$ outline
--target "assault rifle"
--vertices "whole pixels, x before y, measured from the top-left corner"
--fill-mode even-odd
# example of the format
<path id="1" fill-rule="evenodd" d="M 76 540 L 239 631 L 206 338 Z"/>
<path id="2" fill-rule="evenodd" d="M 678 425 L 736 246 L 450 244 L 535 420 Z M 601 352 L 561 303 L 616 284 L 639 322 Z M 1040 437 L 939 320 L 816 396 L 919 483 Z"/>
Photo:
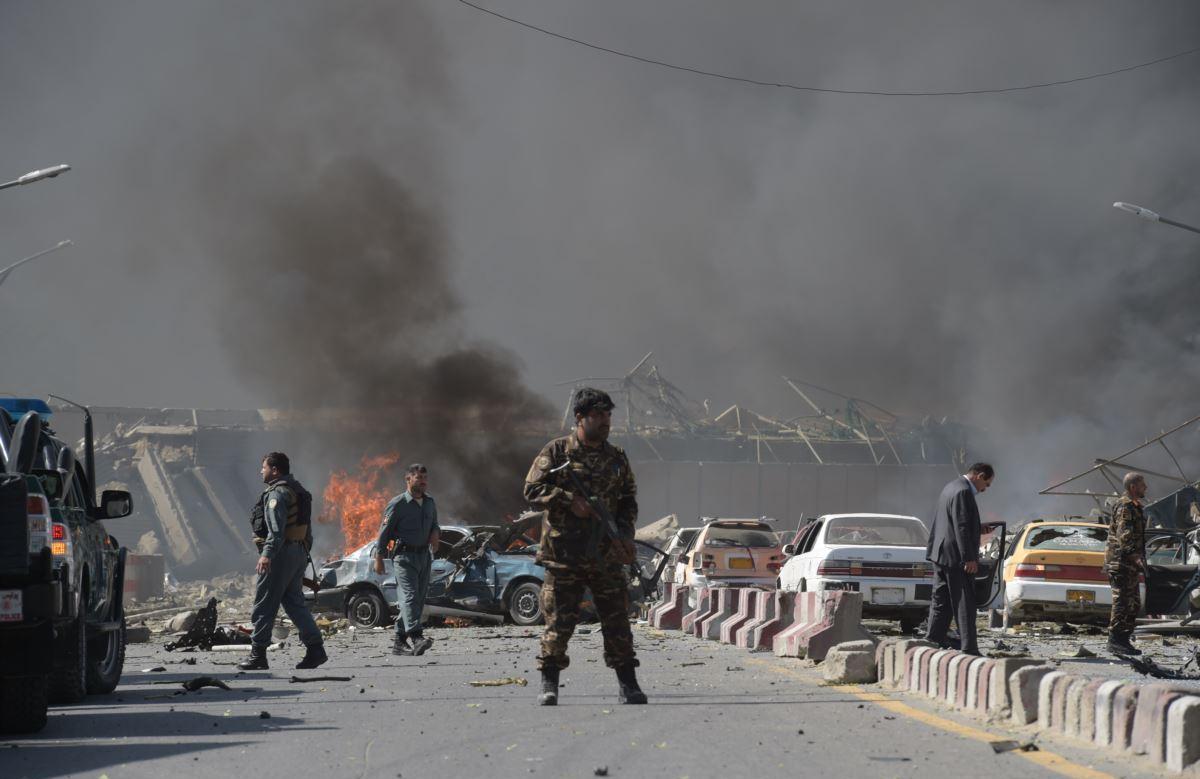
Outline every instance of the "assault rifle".
<path id="1" fill-rule="evenodd" d="M 548 472 L 556 473 L 565 469 L 577 495 L 584 498 L 600 521 L 594 523 L 587 550 L 587 556 L 594 560 L 599 558 L 599 544 L 601 536 L 607 536 L 612 544 L 620 544 L 621 537 L 620 530 L 606 505 L 590 494 L 580 478 L 570 466 L 572 461 L 568 460 L 561 465 Z"/>

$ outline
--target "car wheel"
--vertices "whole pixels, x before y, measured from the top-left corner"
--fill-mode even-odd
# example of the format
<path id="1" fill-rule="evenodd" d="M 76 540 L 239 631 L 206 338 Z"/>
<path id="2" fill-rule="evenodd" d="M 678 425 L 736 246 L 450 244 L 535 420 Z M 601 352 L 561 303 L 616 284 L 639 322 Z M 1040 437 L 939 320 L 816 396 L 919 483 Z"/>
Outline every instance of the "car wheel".
<path id="1" fill-rule="evenodd" d="M 351 624 L 359 628 L 371 628 L 384 626 L 387 620 L 388 612 L 387 605 L 379 592 L 371 589 L 357 590 L 348 598 L 346 606 L 346 617 Z"/>
<path id="2" fill-rule="evenodd" d="M 543 622 L 543 617 L 540 600 L 541 583 L 532 581 L 526 581 L 515 587 L 509 596 L 509 615 L 513 623 L 522 626 L 529 626 Z"/>
<path id="3" fill-rule="evenodd" d="M 84 617 L 82 611 L 64 631 L 60 639 L 55 642 L 56 654 L 54 665 L 54 672 L 49 678 L 48 696 L 50 701 L 56 703 L 77 703 L 87 695 L 87 643 Z"/>
<path id="4" fill-rule="evenodd" d="M 25 676 L 0 678 L 0 733 L 32 733 L 42 730 L 47 722 L 47 710 L 48 704 L 47 693 L 48 685 L 46 675 L 31 675 Z"/>
<path id="5" fill-rule="evenodd" d="M 105 632 L 88 643 L 87 682 L 87 693 L 92 694 L 106 694 L 111 692 L 117 687 L 123 670 L 126 648 L 126 625 L 124 617 L 120 617 L 119 628 Z"/>

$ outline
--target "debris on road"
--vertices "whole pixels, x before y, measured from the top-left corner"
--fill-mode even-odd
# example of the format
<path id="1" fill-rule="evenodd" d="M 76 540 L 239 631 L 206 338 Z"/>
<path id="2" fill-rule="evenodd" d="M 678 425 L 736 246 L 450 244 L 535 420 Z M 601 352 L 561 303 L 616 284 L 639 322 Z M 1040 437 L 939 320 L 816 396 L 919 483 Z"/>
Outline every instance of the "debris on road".
<path id="1" fill-rule="evenodd" d="M 199 610 L 193 624 L 184 635 L 175 641 L 168 643 L 163 647 L 167 651 L 172 651 L 179 648 L 193 647 L 207 650 L 213 646 L 217 622 L 217 598 L 211 597 L 206 606 Z"/>
<path id="2" fill-rule="evenodd" d="M 304 677 L 290 676 L 289 683 L 327 682 L 330 681 L 336 681 L 343 682 L 350 681 L 355 677 L 351 676 L 328 676 Z"/>
<path id="3" fill-rule="evenodd" d="M 262 719 L 270 719 L 271 717 L 270 713 L 266 711 L 260 711 L 259 718 Z"/>
<path id="4" fill-rule="evenodd" d="M 1066 659 L 1077 658 L 1093 658 L 1098 656 L 1084 645 L 1080 644 L 1074 653 L 1061 655 L 1059 656 Z"/>
<path id="5" fill-rule="evenodd" d="M 510 685 L 527 686 L 528 682 L 524 677 L 505 677 L 505 678 L 485 680 L 473 680 L 467 683 L 470 687 L 496 687 Z"/>
<path id="6" fill-rule="evenodd" d="M 151 636 L 150 628 L 143 625 L 126 627 L 126 644 L 132 644 L 149 643 Z"/>
<path id="7" fill-rule="evenodd" d="M 176 614 L 168 621 L 165 628 L 167 632 L 173 633 L 186 632 L 191 629 L 198 616 L 199 610 L 191 609 Z"/>
<path id="8" fill-rule="evenodd" d="M 190 692 L 194 692 L 205 687 L 216 687 L 227 691 L 231 691 L 230 687 L 222 681 L 213 677 L 207 676 L 198 676 L 183 682 L 181 687 Z"/>
<path id="9" fill-rule="evenodd" d="M 1013 740 L 1000 740 L 988 742 L 995 754 L 1000 754 L 1012 751 L 1031 752 L 1040 750 L 1034 742 L 1020 742 Z"/>
<path id="10" fill-rule="evenodd" d="M 1138 672 L 1155 678 L 1176 681 L 1193 681 L 1200 680 L 1200 673 L 1193 673 L 1186 670 L 1194 662 L 1195 658 L 1187 661 L 1178 669 L 1171 669 L 1163 667 L 1148 657 L 1122 656 L 1125 661 Z"/>
<path id="11" fill-rule="evenodd" d="M 166 668 L 160 665 L 141 669 L 141 673 L 148 673 L 165 672 Z"/>

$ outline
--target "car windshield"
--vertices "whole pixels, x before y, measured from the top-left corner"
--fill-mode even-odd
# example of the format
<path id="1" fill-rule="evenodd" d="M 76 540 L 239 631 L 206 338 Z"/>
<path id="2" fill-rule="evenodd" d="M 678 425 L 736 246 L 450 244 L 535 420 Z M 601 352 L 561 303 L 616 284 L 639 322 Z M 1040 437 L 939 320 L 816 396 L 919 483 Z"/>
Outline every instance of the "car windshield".
<path id="1" fill-rule="evenodd" d="M 1101 526 L 1089 527 L 1062 525 L 1038 525 L 1029 530 L 1024 543 L 1025 548 L 1046 551 L 1104 552 L 1108 537 L 1108 529 Z"/>
<path id="2" fill-rule="evenodd" d="M 899 518 L 873 517 L 846 517 L 829 521 L 825 539 L 826 544 L 897 546 L 925 546 L 927 541 L 924 527 L 919 521 Z"/>
<path id="3" fill-rule="evenodd" d="M 777 541 L 774 533 L 768 529 L 764 529 L 741 527 L 723 527 L 715 526 L 710 528 L 708 534 L 704 540 L 704 544 L 708 546 L 742 546 L 754 548 L 768 548 L 777 546 Z"/>

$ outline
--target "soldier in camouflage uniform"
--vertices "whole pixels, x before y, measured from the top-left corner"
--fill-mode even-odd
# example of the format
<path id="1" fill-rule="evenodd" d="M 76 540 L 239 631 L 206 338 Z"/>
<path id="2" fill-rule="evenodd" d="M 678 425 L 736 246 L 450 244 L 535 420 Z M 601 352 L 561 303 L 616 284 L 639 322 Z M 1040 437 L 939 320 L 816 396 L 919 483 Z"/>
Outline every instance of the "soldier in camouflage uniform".
<path id="1" fill-rule="evenodd" d="M 635 560 L 634 531 L 637 515 L 636 486 L 628 458 L 621 449 L 607 442 L 614 404 L 607 392 L 583 387 L 574 397 L 575 428 L 570 435 L 550 441 L 539 453 L 526 478 L 523 495 L 530 504 L 545 511 L 538 560 L 548 571 L 542 588 L 542 606 L 546 622 L 538 664 L 543 679 L 539 703 L 556 706 L 560 670 L 568 666 L 567 646 L 578 621 L 585 589 L 589 588 L 601 623 L 605 663 L 617 673 L 621 703 L 643 704 L 647 701 L 636 680 L 637 667 L 629 618 L 627 566 Z M 602 533 L 602 522 L 588 499 L 603 503 L 619 528 L 618 539 L 593 535 Z M 585 497 L 575 486 L 563 467 L 572 469 L 588 492 Z"/>
<path id="2" fill-rule="evenodd" d="M 1123 481 L 1124 491 L 1113 510 L 1105 557 L 1105 569 L 1108 574 L 1112 591 L 1112 603 L 1108 649 L 1117 655 L 1136 655 L 1141 653 L 1130 642 L 1140 608 L 1139 577 L 1144 568 L 1145 552 L 1145 519 L 1141 502 L 1148 492 L 1144 475 L 1132 472 L 1125 475 Z"/>

